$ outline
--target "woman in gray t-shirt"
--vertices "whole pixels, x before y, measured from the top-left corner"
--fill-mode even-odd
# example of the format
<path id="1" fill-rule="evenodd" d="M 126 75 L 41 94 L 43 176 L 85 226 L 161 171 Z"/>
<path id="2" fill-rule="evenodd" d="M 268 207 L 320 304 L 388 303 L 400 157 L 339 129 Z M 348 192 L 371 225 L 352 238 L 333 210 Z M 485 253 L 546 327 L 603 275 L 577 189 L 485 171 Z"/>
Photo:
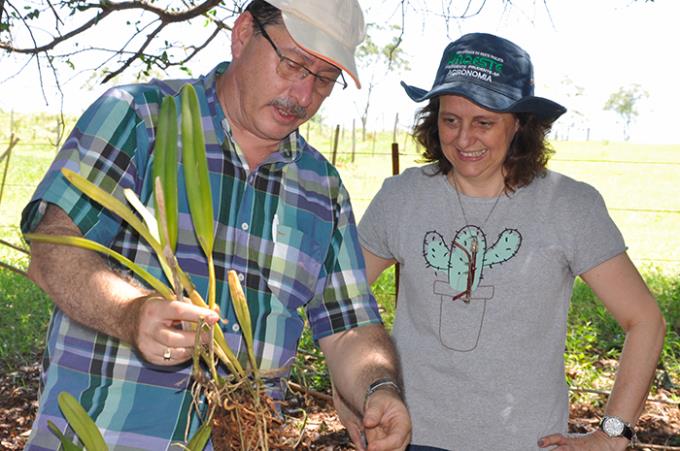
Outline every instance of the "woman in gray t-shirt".
<path id="1" fill-rule="evenodd" d="M 430 164 L 387 179 L 361 220 L 359 231 L 371 283 L 391 264 L 401 263 L 399 299 L 393 333 L 403 365 L 405 395 L 413 421 L 412 450 L 450 449 L 467 451 L 499 449 L 522 451 L 552 447 L 583 450 L 622 450 L 627 447 L 654 373 L 666 329 L 658 306 L 629 258 L 621 234 L 609 216 L 600 194 L 592 187 L 546 169 L 549 152 L 545 139 L 553 121 L 566 111 L 560 104 L 533 95 L 533 70 L 529 55 L 513 43 L 493 35 L 476 33 L 463 36 L 446 47 L 431 91 L 402 84 L 413 101 L 430 100 L 420 113 L 415 133 Z M 569 301 L 576 275 L 584 279 L 627 333 L 616 382 L 600 430 L 581 436 L 567 436 L 568 400 L 563 358 Z M 341 414 L 353 438 L 358 438 L 360 427 L 355 417 Z"/>

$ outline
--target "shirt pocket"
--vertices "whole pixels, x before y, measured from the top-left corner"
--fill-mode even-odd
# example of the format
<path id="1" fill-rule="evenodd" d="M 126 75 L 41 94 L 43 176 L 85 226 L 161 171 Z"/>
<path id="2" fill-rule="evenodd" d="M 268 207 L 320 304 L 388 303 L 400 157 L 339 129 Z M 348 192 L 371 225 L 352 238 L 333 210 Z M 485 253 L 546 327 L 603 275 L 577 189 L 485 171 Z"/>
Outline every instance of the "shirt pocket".
<path id="1" fill-rule="evenodd" d="M 314 296 L 323 258 L 321 245 L 309 235 L 298 229 L 284 224 L 279 224 L 274 232 L 273 241 L 272 256 L 267 279 L 269 287 L 274 295 L 285 305 L 289 308 L 296 308 L 308 302 Z"/>

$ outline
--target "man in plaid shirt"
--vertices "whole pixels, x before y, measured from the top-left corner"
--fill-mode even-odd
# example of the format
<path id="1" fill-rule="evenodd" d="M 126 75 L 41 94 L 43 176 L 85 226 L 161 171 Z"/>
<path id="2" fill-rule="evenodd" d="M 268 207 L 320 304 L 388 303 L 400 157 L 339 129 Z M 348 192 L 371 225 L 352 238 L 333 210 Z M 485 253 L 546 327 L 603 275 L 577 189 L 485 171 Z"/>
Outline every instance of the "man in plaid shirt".
<path id="1" fill-rule="evenodd" d="M 160 278 L 162 273 L 152 251 L 125 223 L 71 186 L 61 175 L 61 168 L 70 168 L 123 200 L 123 188 L 133 189 L 144 203 L 153 209 L 151 172 L 157 118 L 162 98 L 167 95 L 177 96 L 184 83 L 192 83 L 198 94 L 206 145 L 215 216 L 215 260 L 220 314 L 229 321 L 222 326 L 230 346 L 243 358 L 245 351 L 225 280 L 228 269 L 236 270 L 244 286 L 253 319 L 255 346 L 259 368 L 288 376 L 304 323 L 297 310 L 304 307 L 314 337 L 325 354 L 337 393 L 346 404 L 364 416 L 364 431 L 371 449 L 404 449 L 410 437 L 410 421 L 399 391 L 400 378 L 397 358 L 367 283 L 349 197 L 336 169 L 298 134 L 297 128 L 312 116 L 337 84 L 346 87 L 343 70 L 359 85 L 353 52 L 364 37 L 364 19 L 357 0 L 254 0 L 234 24 L 231 43 L 232 61 L 195 80 L 156 81 L 110 89 L 83 114 L 23 213 L 22 230 L 52 234 L 84 236 L 114 249 Z M 186 303 L 164 301 L 148 297 L 149 291 L 96 253 L 72 247 L 33 243 L 29 275 L 54 299 L 55 307 L 49 329 L 39 410 L 26 450 L 57 449 L 59 440 L 47 428 L 48 419 L 65 431 L 67 427 L 55 399 L 62 390 L 74 394 L 97 424 L 111 450 L 166 449 L 185 438 L 186 429 L 197 430 L 197 420 L 190 417 L 191 360 L 195 334 L 172 327 L 178 321 L 217 323 L 217 313 Z M 198 246 L 191 222 L 180 168 L 178 261 L 204 296 L 207 290 L 207 260 Z M 352 431 L 353 440 L 360 442 L 358 432 Z"/>

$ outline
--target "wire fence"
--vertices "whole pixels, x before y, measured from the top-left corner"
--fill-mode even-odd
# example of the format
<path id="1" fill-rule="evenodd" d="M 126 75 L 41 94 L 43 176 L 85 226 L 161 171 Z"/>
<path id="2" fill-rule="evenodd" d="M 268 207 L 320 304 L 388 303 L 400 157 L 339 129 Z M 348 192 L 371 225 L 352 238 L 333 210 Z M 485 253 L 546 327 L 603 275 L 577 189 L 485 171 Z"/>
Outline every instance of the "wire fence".
<path id="1" fill-rule="evenodd" d="M 320 151 L 330 160 L 336 163 L 351 195 L 358 219 L 382 183 L 383 179 L 391 174 L 388 162 L 393 153 L 389 143 L 397 143 L 399 157 L 404 167 L 417 165 L 421 150 L 403 126 L 399 126 L 397 115 L 393 131 L 364 131 L 354 123 L 351 127 L 329 126 L 311 121 L 301 127 L 300 132 Z M 663 230 L 661 242 L 666 242 L 666 248 L 680 248 L 680 233 L 680 201 L 658 196 L 650 196 L 650 203 L 635 202 L 631 205 L 617 205 L 629 201 L 616 198 L 614 203 L 608 202 L 610 214 L 618 218 L 631 218 L 626 220 L 638 228 L 645 227 L 650 234 L 656 234 L 648 227 L 658 227 Z M 0 113 L 0 155 L 9 146 L 11 133 L 7 133 L 7 126 L 11 125 L 10 130 L 20 130 L 23 135 L 28 135 L 15 144 L 13 154 L 18 157 L 29 152 L 38 152 L 53 158 L 66 135 L 56 125 L 61 119 L 56 116 L 42 117 L 34 121 L 35 127 L 29 127 L 30 133 L 26 134 L 27 126 L 32 123 L 26 117 L 14 118 L 8 123 L 6 114 Z M 639 160 L 634 158 L 587 158 L 556 155 L 550 160 L 551 164 L 567 165 L 576 172 L 598 173 L 597 183 L 602 177 L 602 170 L 617 165 L 624 174 L 631 168 L 638 172 L 659 171 L 670 175 L 662 178 L 673 178 L 680 174 L 680 148 L 674 153 L 666 154 L 655 160 Z M 4 185 L 4 197 L 20 192 L 26 203 L 36 186 L 35 180 L 13 174 L 10 166 Z M 637 260 L 644 263 L 663 264 L 680 270 L 680 251 L 663 250 L 652 255 L 639 255 Z M 13 164 L 7 157 L 4 161 L 0 160 L 0 176 L 7 167 Z M 0 220 L 0 229 L 16 228 L 14 223 Z M 66 118 L 64 127 L 71 127 L 76 118 Z M 612 190 L 626 183 L 619 181 L 612 182 Z M 0 208 L 8 203 L 0 195 Z M 653 245 L 642 244 L 643 249 Z M 649 186 L 640 186 L 641 191 Z"/>

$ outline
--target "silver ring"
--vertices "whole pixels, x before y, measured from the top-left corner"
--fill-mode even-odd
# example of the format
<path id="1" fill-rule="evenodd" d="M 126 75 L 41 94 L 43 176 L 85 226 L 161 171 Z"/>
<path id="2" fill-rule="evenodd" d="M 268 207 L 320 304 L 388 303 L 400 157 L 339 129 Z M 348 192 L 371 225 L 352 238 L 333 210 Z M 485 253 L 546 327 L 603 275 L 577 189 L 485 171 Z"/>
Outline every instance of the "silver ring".
<path id="1" fill-rule="evenodd" d="M 172 353 L 171 348 L 167 347 L 163 355 L 163 359 L 166 361 L 168 361 L 172 359 Z"/>

